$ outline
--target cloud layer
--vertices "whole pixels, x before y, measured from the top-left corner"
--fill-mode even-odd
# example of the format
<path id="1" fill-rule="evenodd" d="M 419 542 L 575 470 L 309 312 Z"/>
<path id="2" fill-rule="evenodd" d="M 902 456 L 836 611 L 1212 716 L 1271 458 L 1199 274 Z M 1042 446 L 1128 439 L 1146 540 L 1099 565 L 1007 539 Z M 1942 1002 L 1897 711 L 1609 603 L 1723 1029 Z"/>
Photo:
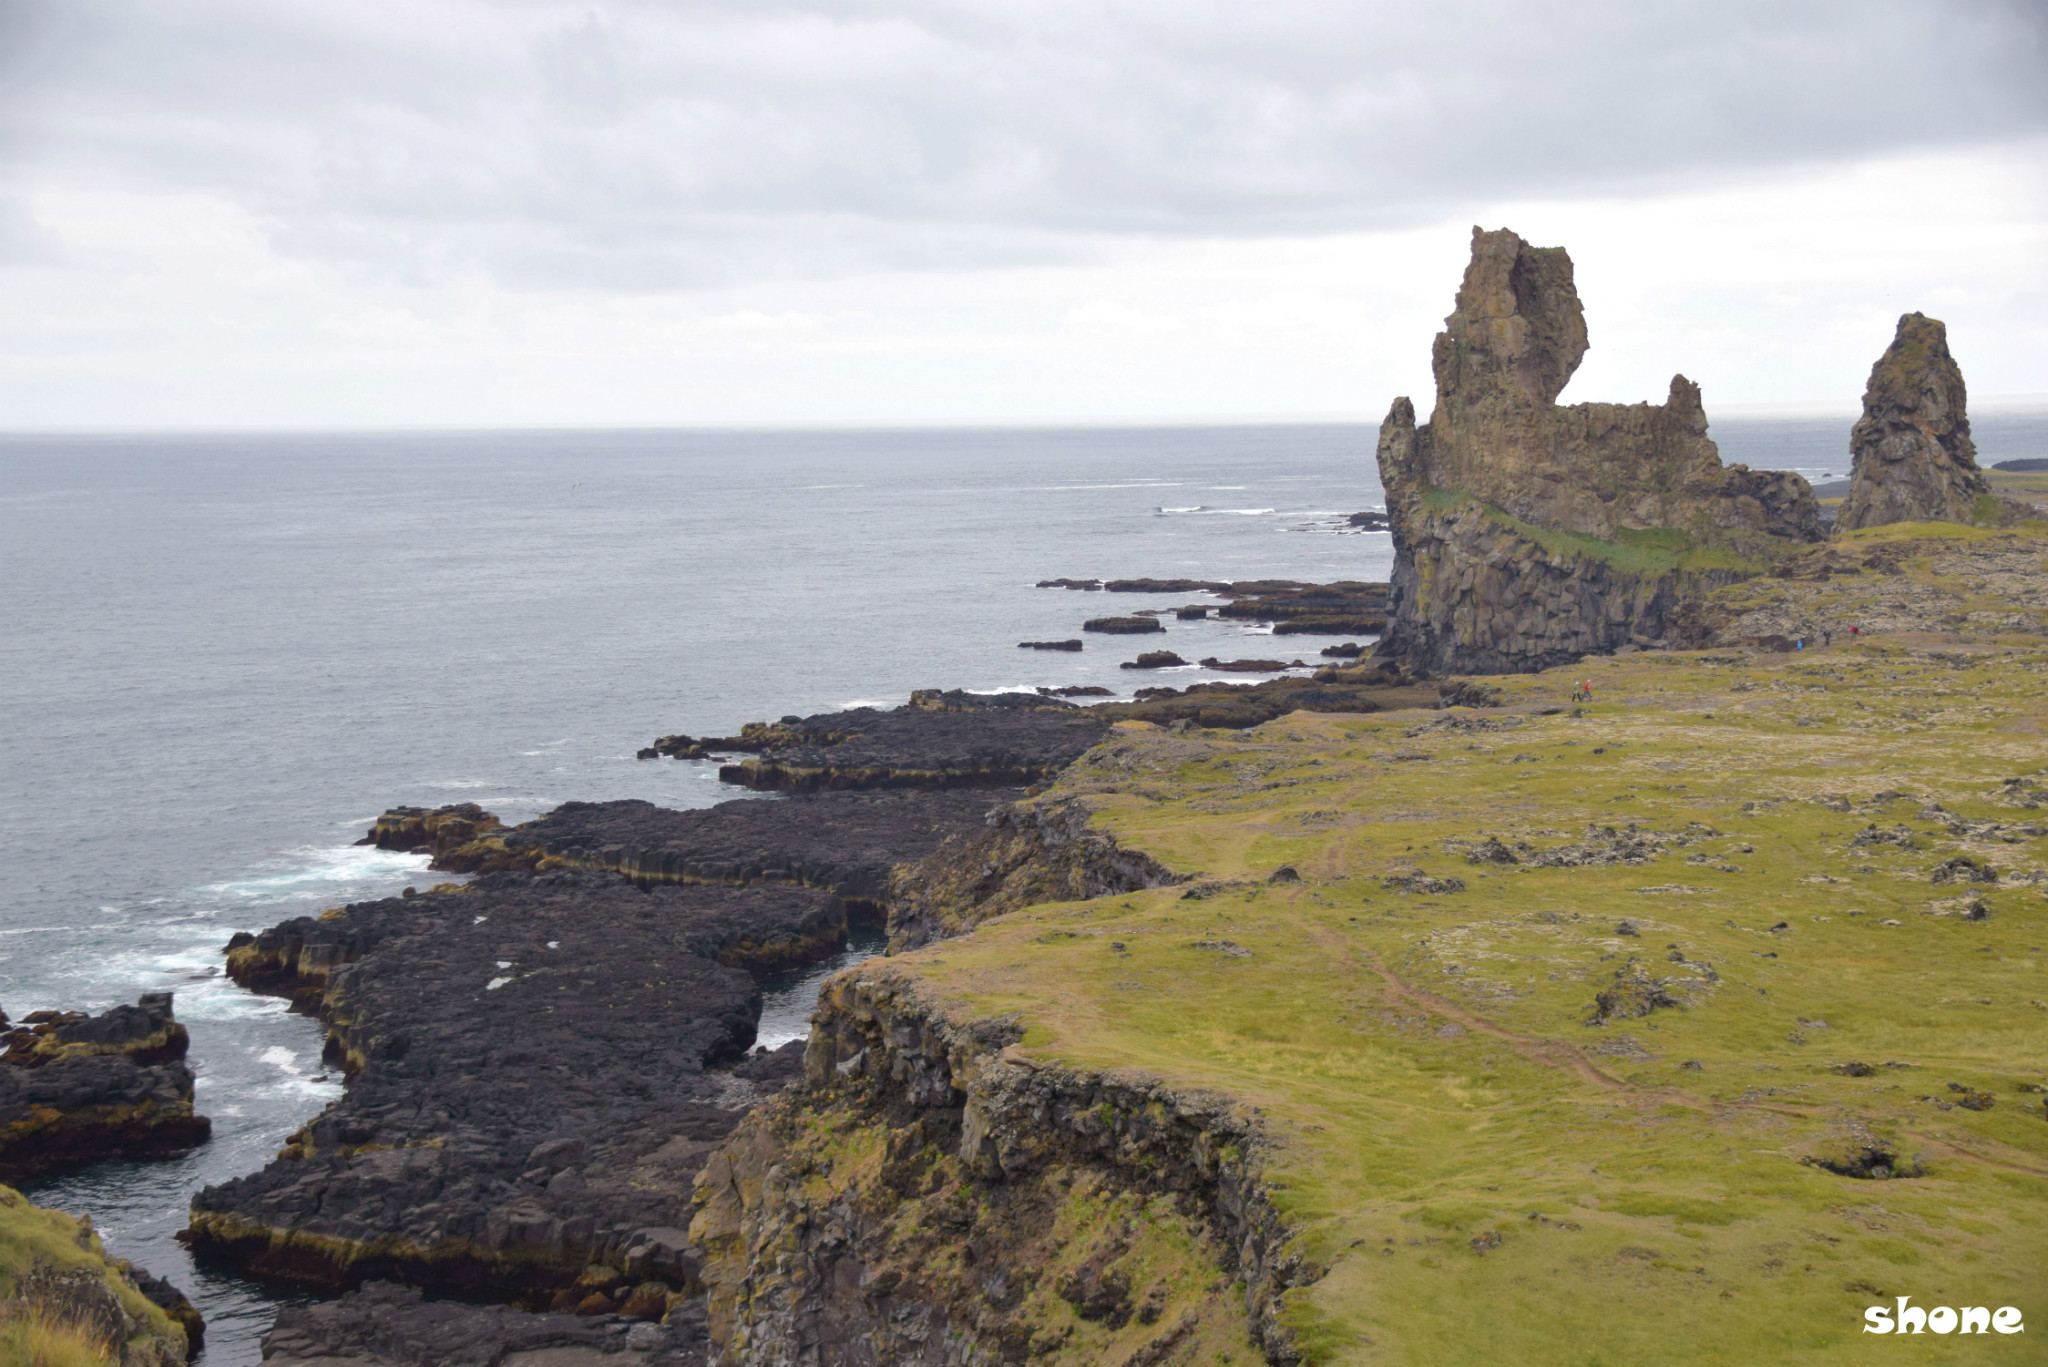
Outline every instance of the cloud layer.
<path id="1" fill-rule="evenodd" d="M 794 273 L 1069 259 L 1089 234 L 1297 234 L 1416 224 L 1476 200 L 1608 192 L 1919 146 L 2009 138 L 2048 127 L 2048 60 L 2027 0 L 1664 0 L 1438 0 L 1333 4 L 1326 0 L 1126 0 L 550 3 L 546 0 L 189 0 L 13 0 L 5 32 L 6 170 L 13 181 L 87 180 L 220 197 L 249 211 L 281 253 L 424 277 L 476 268 L 512 282 L 644 289 Z"/>
<path id="2" fill-rule="evenodd" d="M 1145 348 L 1192 376 L 1193 412 L 1378 410 L 1380 374 L 1353 400 L 1335 382 L 1442 314 L 1473 218 L 1574 245 L 1590 288 L 1604 269 L 1585 249 L 1599 236 L 1617 297 L 1662 300 L 1701 345 L 1743 349 L 1737 309 L 1782 311 L 1762 284 L 1795 261 L 1824 278 L 1771 287 L 1849 302 L 1904 280 L 2011 323 L 2000 346 L 2038 346 L 2012 312 L 2043 303 L 2040 151 L 2048 134 L 2048 32 L 2038 0 L 1360 0 L 955 0 L 599 0 L 182 0 L 0 0 L 0 280 L 14 304 L 0 324 L 0 423 L 120 421 L 666 421 L 1119 412 L 1101 361 Z M 1749 276 L 1658 258 L 1658 241 L 1741 254 Z M 1174 409 L 1165 374 L 1125 391 L 1124 412 Z M 1917 181 L 1889 185 L 1855 168 L 1911 165 Z M 1801 379 L 1798 365 L 1763 376 L 1754 399 Z M 1027 356 L 1043 383 L 1001 367 Z M 1839 382 L 1830 358 L 1807 385 Z M 831 357 L 863 378 L 834 383 Z"/>

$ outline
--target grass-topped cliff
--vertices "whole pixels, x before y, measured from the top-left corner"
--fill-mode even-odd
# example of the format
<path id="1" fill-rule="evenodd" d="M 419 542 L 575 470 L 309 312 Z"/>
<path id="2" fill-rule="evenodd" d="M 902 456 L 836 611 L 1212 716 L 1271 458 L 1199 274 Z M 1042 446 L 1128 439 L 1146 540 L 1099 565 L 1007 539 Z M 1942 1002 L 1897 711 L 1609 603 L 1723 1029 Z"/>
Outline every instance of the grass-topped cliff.
<path id="1" fill-rule="evenodd" d="M 11 1188 L 0 1185 L 0 1362 L 18 1367 L 170 1367 L 187 1359 L 187 1330 L 137 1289 L 127 1265 L 107 1258 L 90 1224 L 33 1204 Z"/>
<path id="2" fill-rule="evenodd" d="M 1171 1089 L 1226 1096 L 1267 1135 L 1262 1182 L 1307 1267 L 1277 1315 L 1309 1360 L 1347 1363 L 2042 1362 L 2048 1195 L 2048 643 L 2022 590 L 2041 581 L 2048 544 L 1950 527 L 1932 549 L 1922 528 L 1866 531 L 1970 600 L 1960 617 L 1804 652 L 1646 653 L 1498 680 L 1500 708 L 1288 716 L 1249 731 L 1174 733 L 1127 722 L 1039 800 L 1085 799 L 1098 829 L 1193 881 L 1089 902 L 1031 906 L 864 972 L 875 989 L 934 1003 L 958 1032 L 994 1021 L 1016 1068 L 1154 1078 Z M 1046 1362 L 1185 1361 L 1189 1344 L 1085 1315 L 1085 1298 L 1029 1291 Z M 1862 1334 L 1864 1308 L 1906 1295 L 1920 1305 L 2020 1306 L 2028 1334 L 1902 1341 Z M 903 1154 L 859 1159 L 866 1120 L 813 1113 L 850 1164 L 835 1197 L 827 1163 L 819 1198 L 856 1202 L 862 1164 L 879 1171 Z M 1117 1213 L 1128 1246 L 1177 1267 L 1180 1225 L 1137 1209 Z M 1042 1241 L 1048 1285 L 1072 1283 L 1090 1255 L 1115 1274 L 1115 1241 Z M 978 1238 L 973 1204 L 910 1277 L 969 1284 L 943 1251 Z M 2031 576 L 1966 570 L 1972 547 L 2033 567 Z M 1158 1158 L 1119 1139 L 1098 1153 L 1139 1172 Z M 1199 1314 L 1208 1290 L 1175 1284 L 1173 1314 Z M 1836 593 L 1842 578 L 1735 586 Z M 1089 1187 L 1061 1197 L 1064 1220 L 1095 1199 Z M 1203 1335 L 1245 1331 L 1213 1310 Z M 1915 580 L 1872 572 L 1849 585 Z"/>

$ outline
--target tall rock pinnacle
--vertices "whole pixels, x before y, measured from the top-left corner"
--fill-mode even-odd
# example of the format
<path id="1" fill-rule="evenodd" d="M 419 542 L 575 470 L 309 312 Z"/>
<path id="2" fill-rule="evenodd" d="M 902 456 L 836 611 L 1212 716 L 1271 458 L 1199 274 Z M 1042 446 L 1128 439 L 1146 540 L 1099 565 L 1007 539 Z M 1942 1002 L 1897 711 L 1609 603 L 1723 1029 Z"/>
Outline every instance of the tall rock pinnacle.
<path id="1" fill-rule="evenodd" d="M 1872 369 L 1863 400 L 1863 414 L 1851 433 L 1852 485 L 1835 523 L 1839 531 L 1910 521 L 1972 522 L 1997 519 L 1997 500 L 1976 462 L 1966 410 L 1966 391 L 1962 375 L 1948 348 L 1944 323 L 1915 312 L 1901 316 L 1894 339 Z"/>
<path id="2" fill-rule="evenodd" d="M 1818 509 L 1809 486 L 1795 475 L 1723 466 L 1708 430 L 1698 386 L 1674 376 L 1665 404 L 1555 404 L 1589 345 L 1570 258 L 1562 248 L 1534 248 L 1512 232 L 1473 230 L 1471 261 L 1432 356 L 1438 397 L 1430 422 L 1418 427 L 1411 402 L 1398 398 L 1381 429 L 1378 454 L 1396 552 L 1390 627 L 1380 650 L 1425 669 L 1466 672 L 1543 668 L 1595 651 L 1665 642 L 1678 633 L 1677 615 L 1691 592 L 1754 573 L 1791 546 L 1820 538 Z"/>

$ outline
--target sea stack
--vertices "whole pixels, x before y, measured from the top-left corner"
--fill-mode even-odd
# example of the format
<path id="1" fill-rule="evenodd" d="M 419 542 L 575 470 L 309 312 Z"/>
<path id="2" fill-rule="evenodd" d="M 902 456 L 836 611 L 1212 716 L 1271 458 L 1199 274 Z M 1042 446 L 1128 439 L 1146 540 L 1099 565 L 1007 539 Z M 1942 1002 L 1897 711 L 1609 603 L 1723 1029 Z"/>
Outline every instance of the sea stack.
<path id="1" fill-rule="evenodd" d="M 1410 400 L 1398 398 L 1379 432 L 1378 459 L 1396 553 L 1389 625 L 1380 652 L 1427 671 L 1468 673 L 1542 669 L 1594 652 L 1678 643 L 1687 636 L 1684 609 L 1706 590 L 1760 572 L 1784 553 L 1823 536 L 1812 490 L 1799 476 L 1723 465 L 1708 430 L 1698 387 L 1681 375 L 1673 377 L 1666 404 L 1555 404 L 1589 344 L 1566 250 L 1532 247 L 1513 232 L 1474 229 L 1470 264 L 1432 356 L 1438 397 L 1430 422 L 1418 427 Z"/>
<path id="2" fill-rule="evenodd" d="M 1851 489 L 1837 516 L 1838 532 L 1910 521 L 1997 522 L 2000 502 L 1977 465 L 1966 410 L 1965 380 L 1948 348 L 1944 323 L 1916 312 L 1901 316 L 1893 341 L 1873 367 L 1863 399 L 1863 413 L 1850 435 L 1853 460 Z"/>

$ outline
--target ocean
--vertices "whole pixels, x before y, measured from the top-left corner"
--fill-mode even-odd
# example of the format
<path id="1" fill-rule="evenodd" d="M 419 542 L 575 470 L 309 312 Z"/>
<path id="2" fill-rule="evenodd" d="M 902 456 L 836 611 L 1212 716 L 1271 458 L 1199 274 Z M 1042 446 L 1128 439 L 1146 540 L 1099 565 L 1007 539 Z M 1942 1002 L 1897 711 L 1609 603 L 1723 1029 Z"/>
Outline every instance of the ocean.
<path id="1" fill-rule="evenodd" d="M 513 822 L 576 799 L 642 798 L 684 808 L 734 798 L 709 764 L 635 760 L 634 750 L 665 733 L 726 734 L 748 720 L 903 701 L 914 688 L 1189 683 L 1200 669 L 1135 676 L 1116 667 L 1136 646 L 1095 636 L 1080 655 L 1018 650 L 1017 641 L 1076 637 L 1084 617 L 1181 601 L 1033 588 L 1042 577 L 1384 579 L 1392 559 L 1387 534 L 1347 528 L 1346 514 L 1380 506 L 1370 426 L 804 432 L 614 431 L 233 436 L 0 435 L 0 874 L 0 1008 L 100 1009 L 168 987 L 192 1036 L 200 1109 L 215 1120 L 214 1141 L 180 1161 L 106 1166 L 29 1187 L 32 1199 L 92 1218 L 110 1248 L 182 1286 L 207 1318 L 210 1367 L 248 1365 L 283 1294 L 194 1263 L 173 1240 L 195 1189 L 256 1168 L 341 1089 L 322 1065 L 316 1024 L 222 979 L 220 948 L 231 934 L 427 881 L 423 859 L 353 845 L 386 806 L 475 801 Z M 1831 479 L 1847 474 L 1846 420 L 1778 419 L 1717 422 L 1724 459 Z M 1315 656 L 1319 638 L 1270 639 L 1248 625 L 1171 622 L 1162 644 L 1185 656 Z M 1979 418 L 1981 460 L 2048 455 L 2048 413 Z M 798 1038 L 823 969 L 771 983 L 763 1040 Z"/>

